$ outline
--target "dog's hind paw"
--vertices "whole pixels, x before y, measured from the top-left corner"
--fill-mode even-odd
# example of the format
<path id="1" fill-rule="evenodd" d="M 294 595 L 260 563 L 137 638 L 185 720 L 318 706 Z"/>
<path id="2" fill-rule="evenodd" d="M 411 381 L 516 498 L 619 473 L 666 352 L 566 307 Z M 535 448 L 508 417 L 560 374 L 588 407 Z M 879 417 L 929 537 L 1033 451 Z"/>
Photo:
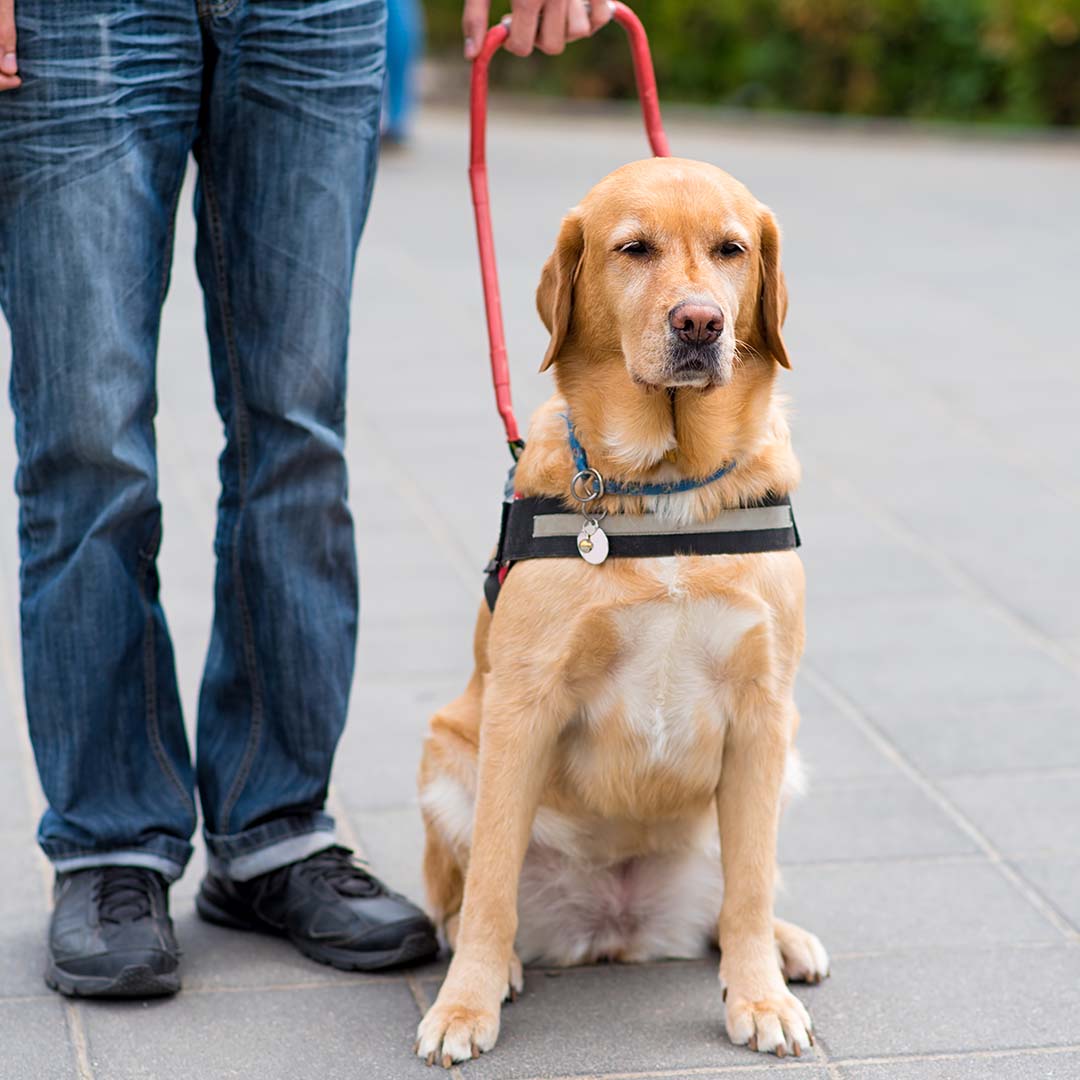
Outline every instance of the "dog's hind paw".
<path id="1" fill-rule="evenodd" d="M 829 975 L 830 971 L 829 957 L 821 941 L 814 934 L 795 925 L 776 918 L 774 924 L 775 939 L 785 980 L 789 982 L 801 982 L 816 984 Z"/>
<path id="2" fill-rule="evenodd" d="M 499 1013 L 452 1003 L 442 1004 L 437 1000 L 419 1024 L 415 1053 L 429 1065 L 440 1064 L 447 1069 L 456 1063 L 466 1061 L 492 1049 L 498 1039 L 500 1019 Z"/>
<path id="3" fill-rule="evenodd" d="M 504 1001 L 514 1002 L 524 990 L 524 978 L 522 964 L 516 953 L 512 953 L 510 958 L 507 985 L 503 997 Z"/>

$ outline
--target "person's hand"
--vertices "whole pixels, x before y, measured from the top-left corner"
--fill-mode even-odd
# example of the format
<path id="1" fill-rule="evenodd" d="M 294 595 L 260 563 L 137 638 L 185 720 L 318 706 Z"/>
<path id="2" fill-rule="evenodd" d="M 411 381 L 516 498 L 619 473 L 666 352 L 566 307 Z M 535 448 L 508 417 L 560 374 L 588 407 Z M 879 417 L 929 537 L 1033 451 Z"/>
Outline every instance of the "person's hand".
<path id="1" fill-rule="evenodd" d="M 534 46 L 551 55 L 562 53 L 567 43 L 589 36 L 612 19 L 610 0 L 595 0 L 590 4 L 585 0 L 512 0 L 510 31 L 504 47 L 518 56 L 529 56 Z M 479 52 L 488 26 L 490 0 L 465 0 L 462 24 L 465 40 L 464 51 L 466 60 L 473 60 Z"/>
<path id="2" fill-rule="evenodd" d="M 0 0 L 0 91 L 13 89 L 21 85 L 21 80 L 18 75 L 18 67 L 16 55 L 16 33 L 14 13 L 14 0 Z"/>

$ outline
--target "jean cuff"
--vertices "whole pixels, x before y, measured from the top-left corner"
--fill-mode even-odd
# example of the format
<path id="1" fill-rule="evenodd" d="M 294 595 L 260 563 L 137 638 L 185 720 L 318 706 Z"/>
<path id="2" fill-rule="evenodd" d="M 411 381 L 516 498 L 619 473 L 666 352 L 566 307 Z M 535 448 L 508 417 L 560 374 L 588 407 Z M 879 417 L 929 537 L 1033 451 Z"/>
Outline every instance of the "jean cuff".
<path id="1" fill-rule="evenodd" d="M 306 858 L 336 844 L 334 819 L 323 812 L 277 819 L 240 834 L 218 835 L 204 832 L 208 855 L 208 865 L 211 873 L 238 881 L 245 881 Z"/>
<path id="2" fill-rule="evenodd" d="M 183 872 L 187 859 L 177 861 L 152 851 L 134 849 L 127 850 L 91 853 L 50 858 L 56 873 L 68 873 L 96 867 L 111 866 L 128 866 L 141 867 L 156 871 L 171 883 L 179 879 Z"/>

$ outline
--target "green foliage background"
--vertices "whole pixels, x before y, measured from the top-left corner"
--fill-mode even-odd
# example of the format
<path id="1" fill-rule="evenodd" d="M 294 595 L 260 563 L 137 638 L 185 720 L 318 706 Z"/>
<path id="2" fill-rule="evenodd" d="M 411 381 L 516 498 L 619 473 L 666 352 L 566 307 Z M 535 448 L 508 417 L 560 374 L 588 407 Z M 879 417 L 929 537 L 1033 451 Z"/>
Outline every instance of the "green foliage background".
<path id="1" fill-rule="evenodd" d="M 663 99 L 786 110 L 1062 125 L 1080 125 L 1080 0 L 631 0 L 648 31 Z M 608 28 L 592 40 L 572 44 L 563 56 L 497 61 L 492 68 L 494 83 L 589 97 L 626 97 L 635 95 L 629 57 L 616 28 Z M 426 0 L 431 50 L 460 53 L 461 0 Z M 495 0 L 492 22 L 509 8 L 507 0 Z"/>

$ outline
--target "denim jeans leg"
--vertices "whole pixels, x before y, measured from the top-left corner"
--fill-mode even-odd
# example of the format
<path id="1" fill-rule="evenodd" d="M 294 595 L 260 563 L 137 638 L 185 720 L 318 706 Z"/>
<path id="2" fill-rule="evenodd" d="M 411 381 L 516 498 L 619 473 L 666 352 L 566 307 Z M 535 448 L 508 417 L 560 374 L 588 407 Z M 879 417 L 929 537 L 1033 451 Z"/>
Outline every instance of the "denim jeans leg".
<path id="1" fill-rule="evenodd" d="M 71 0 L 19 0 L 16 9 L 22 88 L 0 95 L 0 299 L 11 328 L 13 353 L 10 393 L 17 420 L 22 650 L 30 732 L 48 808 L 39 827 L 39 841 L 59 870 L 109 863 L 145 864 L 175 878 L 188 859 L 195 820 L 192 770 L 180 711 L 169 636 L 159 599 L 155 561 L 161 539 L 153 425 L 155 356 L 160 311 L 169 273 L 173 212 L 196 122 L 200 85 L 200 41 L 194 12 L 187 0 Z"/>
<path id="2" fill-rule="evenodd" d="M 344 455 L 346 357 L 352 270 L 375 170 L 385 47 L 384 0 L 330 0 L 322 3 L 241 1 L 202 12 L 208 78 L 197 142 L 197 263 L 203 287 L 217 401 L 228 440 L 220 460 L 215 616 L 198 711 L 198 780 L 208 846 L 216 868 L 241 880 L 288 863 L 333 843 L 333 822 L 323 811 L 335 747 L 344 724 L 353 669 L 358 608 L 355 551 Z"/>

